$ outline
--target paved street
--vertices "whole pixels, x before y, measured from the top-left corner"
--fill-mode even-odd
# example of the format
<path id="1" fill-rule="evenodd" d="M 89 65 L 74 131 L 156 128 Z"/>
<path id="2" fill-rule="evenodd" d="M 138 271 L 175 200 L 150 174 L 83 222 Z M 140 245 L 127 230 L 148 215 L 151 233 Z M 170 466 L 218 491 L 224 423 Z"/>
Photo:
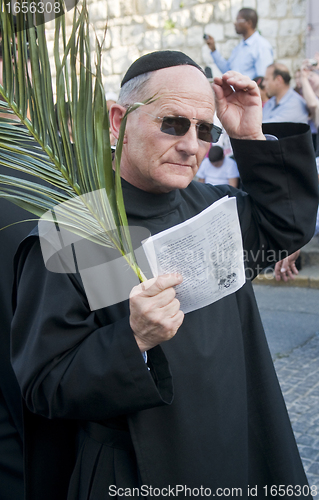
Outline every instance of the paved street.
<path id="1" fill-rule="evenodd" d="M 319 290 L 304 288 L 289 288 L 254 285 L 257 299 L 274 363 L 283 392 L 300 452 L 310 484 L 319 487 Z"/>

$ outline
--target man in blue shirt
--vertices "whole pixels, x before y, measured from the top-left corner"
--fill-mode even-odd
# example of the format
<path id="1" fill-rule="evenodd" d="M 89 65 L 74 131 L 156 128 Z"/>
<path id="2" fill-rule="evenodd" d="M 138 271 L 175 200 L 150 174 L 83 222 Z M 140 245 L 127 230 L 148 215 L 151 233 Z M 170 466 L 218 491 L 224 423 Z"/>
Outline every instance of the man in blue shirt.
<path id="1" fill-rule="evenodd" d="M 257 76 L 264 76 L 267 66 L 273 62 L 273 51 L 270 43 L 265 38 L 261 36 L 257 30 L 258 16 L 256 10 L 249 8 L 243 8 L 238 12 L 235 24 L 235 29 L 237 34 L 242 35 L 243 39 L 238 46 L 234 48 L 229 59 L 227 61 L 216 49 L 214 37 L 207 35 L 206 43 L 211 50 L 211 54 L 217 67 L 224 73 L 230 70 L 237 71 L 253 79 Z"/>
<path id="2" fill-rule="evenodd" d="M 265 89 L 267 94 L 270 98 L 263 107 L 263 123 L 274 122 L 287 122 L 308 123 L 309 112 L 305 100 L 296 92 L 290 88 L 290 83 L 291 77 L 288 69 L 283 63 L 275 63 L 267 67 L 264 83 Z"/>

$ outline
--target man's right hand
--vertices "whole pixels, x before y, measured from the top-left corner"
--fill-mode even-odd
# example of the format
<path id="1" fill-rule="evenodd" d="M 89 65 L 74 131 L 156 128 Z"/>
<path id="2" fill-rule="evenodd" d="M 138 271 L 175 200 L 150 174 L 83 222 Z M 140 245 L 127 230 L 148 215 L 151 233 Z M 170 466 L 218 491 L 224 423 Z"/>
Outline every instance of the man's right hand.
<path id="1" fill-rule="evenodd" d="M 208 39 L 206 39 L 206 42 L 211 51 L 214 52 L 216 49 L 215 42 L 214 38 L 209 35 L 208 34 Z"/>
<path id="2" fill-rule="evenodd" d="M 175 291 L 173 287 L 182 282 L 182 276 L 178 273 L 174 274 L 163 275 L 140 284 L 132 289 L 130 296 L 130 325 L 134 333 L 137 344 L 142 352 L 146 351 L 159 344 L 172 338 L 176 333 L 183 321 L 184 315 L 180 308 L 180 303 L 175 297 Z"/>

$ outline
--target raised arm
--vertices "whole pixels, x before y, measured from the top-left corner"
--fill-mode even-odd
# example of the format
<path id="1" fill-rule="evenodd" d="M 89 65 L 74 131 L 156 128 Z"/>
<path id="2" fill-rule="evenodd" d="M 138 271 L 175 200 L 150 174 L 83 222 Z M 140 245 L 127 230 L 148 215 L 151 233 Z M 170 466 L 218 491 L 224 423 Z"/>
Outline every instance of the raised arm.
<path id="1" fill-rule="evenodd" d="M 215 63 L 222 72 L 226 72 L 229 68 L 229 64 L 227 60 L 217 51 L 214 38 L 208 34 L 208 39 L 207 37 L 206 42 L 211 51 L 211 54 L 213 59 Z"/>
<path id="2" fill-rule="evenodd" d="M 225 130 L 230 137 L 235 139 L 256 140 L 266 140 L 262 130 L 262 104 L 260 95 L 257 84 L 248 77 L 234 71 L 229 71 L 220 78 L 215 77 L 213 87 L 215 93 L 216 111 L 219 118 Z"/>
<path id="3" fill-rule="evenodd" d="M 306 244 L 312 237 L 314 233 L 318 203 L 318 186 L 313 146 L 309 126 L 304 124 L 288 123 L 281 124 L 263 124 L 264 133 L 274 135 L 278 140 L 264 141 L 232 139 L 233 150 L 241 177 L 243 191 L 249 194 L 248 202 L 251 206 L 250 216 L 242 218 L 243 222 L 242 230 L 248 266 L 257 273 L 264 267 L 284 258 Z M 244 195 L 243 200 L 239 200 L 239 213 L 241 213 L 241 202 L 246 200 Z"/>
<path id="4" fill-rule="evenodd" d="M 236 72 L 231 71 L 219 78 L 215 78 L 213 87 L 216 95 L 216 105 L 218 116 L 231 139 L 235 159 L 236 159 L 244 190 L 249 194 L 248 202 L 243 204 L 243 206 L 251 204 L 250 217 L 243 217 L 242 231 L 248 266 L 252 269 L 251 277 L 255 276 L 261 269 L 270 263 L 269 258 L 275 262 L 300 248 L 309 241 L 314 232 L 315 220 L 318 203 L 318 188 L 316 174 L 314 153 L 309 126 L 302 124 L 262 124 L 262 113 L 261 100 L 256 83 Z M 238 206 L 240 215 L 245 196 L 239 199 Z M 264 134 L 274 135 L 277 140 L 267 141 Z"/>
<path id="5" fill-rule="evenodd" d="M 310 113 L 310 117 L 314 122 L 317 127 L 319 126 L 319 100 L 310 84 L 308 77 L 309 77 L 310 71 L 307 65 L 307 60 L 303 62 L 301 69 L 301 79 L 302 93 L 305 100 L 307 104 L 308 109 Z"/>

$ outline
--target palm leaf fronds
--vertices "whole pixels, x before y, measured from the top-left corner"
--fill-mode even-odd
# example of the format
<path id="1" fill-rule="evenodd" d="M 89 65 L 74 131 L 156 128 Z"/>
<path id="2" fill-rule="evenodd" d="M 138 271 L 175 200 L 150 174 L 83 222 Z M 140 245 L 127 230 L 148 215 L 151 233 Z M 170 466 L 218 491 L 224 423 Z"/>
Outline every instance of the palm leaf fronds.
<path id="1" fill-rule="evenodd" d="M 63 213 L 58 222 L 71 231 L 100 244 L 116 248 L 126 259 L 142 282 L 145 278 L 136 262 L 130 236 L 121 187 L 119 167 L 127 113 L 123 121 L 116 156 L 115 176 L 112 167 L 112 156 L 109 133 L 109 123 L 101 70 L 102 47 L 96 36 L 96 61 L 93 70 L 91 63 L 90 33 L 91 29 L 85 0 L 80 8 L 74 8 L 73 24 L 70 35 L 66 36 L 65 15 L 55 18 L 54 57 L 56 76 L 56 92 L 52 86 L 52 78 L 43 13 L 16 14 L 17 33 L 15 33 L 13 17 L 7 2 L 0 0 L 1 6 L 0 18 L 2 35 L 3 81 L 0 90 L 1 103 L 0 108 L 0 165 L 34 176 L 35 180 L 25 180 L 7 175 L 0 175 L 0 197 L 5 198 L 36 215 L 44 217 L 47 212 L 60 206 Z M 62 10 L 66 10 L 63 0 L 58 0 Z M 46 185 L 39 184 L 35 178 L 45 181 Z M 54 99 L 56 93 L 56 108 Z"/>

